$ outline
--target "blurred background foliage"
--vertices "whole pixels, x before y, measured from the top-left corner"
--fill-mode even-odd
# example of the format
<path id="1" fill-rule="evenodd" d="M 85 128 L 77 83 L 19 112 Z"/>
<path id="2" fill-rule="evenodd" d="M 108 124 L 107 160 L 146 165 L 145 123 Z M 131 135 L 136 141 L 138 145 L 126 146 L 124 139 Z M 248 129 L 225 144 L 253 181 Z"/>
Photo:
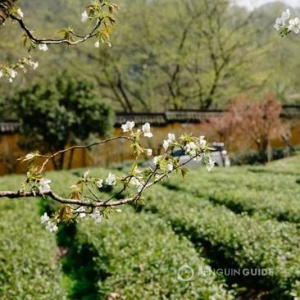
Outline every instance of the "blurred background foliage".
<path id="1" fill-rule="evenodd" d="M 93 40 L 76 47 L 60 46 L 52 47 L 46 52 L 33 50 L 29 53 L 33 59 L 39 61 L 40 67 L 34 71 L 30 71 L 10 84 L 2 80 L 0 84 L 0 101 L 10 103 L 9 98 L 15 94 L 17 90 L 38 82 L 43 82 L 65 69 L 74 77 L 82 77 L 94 83 L 94 93 L 116 111 L 137 112 L 141 111 L 154 112 L 172 109 L 201 109 L 224 108 L 228 102 L 240 95 L 257 98 L 270 91 L 284 104 L 300 102 L 299 84 L 300 62 L 296 60 L 299 47 L 298 37 L 291 35 L 283 41 L 273 27 L 274 20 L 286 6 L 279 2 L 269 3 L 253 11 L 249 11 L 226 0 L 191 0 L 187 1 L 177 0 L 146 1 L 136 0 L 117 0 L 120 9 L 117 15 L 117 23 L 111 38 L 112 48 L 105 45 L 95 48 Z M 85 0 L 54 1 L 20 0 L 26 21 L 38 37 L 59 37 L 58 30 L 73 24 L 75 31 L 83 32 L 85 29 L 79 19 L 87 4 Z M 7 21 L 1 31 L 0 50 L 0 61 L 14 61 L 29 54 L 22 44 L 22 31 L 12 21 Z M 9 108 L 2 117 L 10 117 Z M 290 10 L 296 15 L 298 11 Z"/>

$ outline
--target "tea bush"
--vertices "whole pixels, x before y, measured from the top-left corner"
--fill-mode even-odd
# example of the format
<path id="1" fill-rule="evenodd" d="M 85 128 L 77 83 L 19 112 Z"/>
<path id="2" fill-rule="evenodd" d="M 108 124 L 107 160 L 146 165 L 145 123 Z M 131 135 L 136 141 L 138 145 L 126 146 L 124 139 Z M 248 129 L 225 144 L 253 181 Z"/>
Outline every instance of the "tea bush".
<path id="1" fill-rule="evenodd" d="M 296 283 L 300 280 L 300 273 L 299 269 L 300 261 L 300 250 L 299 245 L 300 241 L 299 230 L 296 225 L 286 222 L 278 222 L 274 220 L 263 220 L 254 216 L 251 217 L 245 214 L 237 215 L 223 206 L 217 206 L 204 199 L 201 199 L 188 194 L 171 191 L 161 187 L 155 187 L 148 196 L 146 210 L 149 209 L 163 217 L 166 222 L 170 222 L 177 233 L 182 233 L 189 237 L 194 243 L 205 242 L 207 246 L 211 248 L 211 252 L 219 267 L 224 268 L 228 267 L 267 270 L 267 276 L 250 278 L 257 286 L 268 290 L 273 299 L 291 299 L 288 296 L 292 289 L 299 296 L 300 290 L 295 290 Z"/>
<path id="2" fill-rule="evenodd" d="M 210 270 L 209 265 L 197 253 L 193 246 L 186 238 L 177 236 L 170 228 L 167 222 L 155 216 L 142 213 L 138 214 L 127 210 L 96 226 L 90 222 L 81 222 L 78 226 L 77 240 L 79 248 L 88 244 L 97 254 L 93 259 L 99 275 L 98 285 L 99 289 L 99 295 L 104 298 L 110 295 L 119 295 L 119 299 L 206 299 L 234 299 L 232 292 L 227 292 L 222 278 L 217 278 L 216 274 L 208 271 L 207 275 L 199 276 L 187 281 L 179 280 L 177 275 L 181 267 L 187 263 L 196 273 L 199 268 Z"/>
<path id="3" fill-rule="evenodd" d="M 54 235 L 50 235 L 40 224 L 39 214 L 37 200 L 33 199 L 21 199 L 17 201 L 6 200 L 2 199 L 0 203 L 0 229 L 1 233 L 0 246 L 0 298 L 7 300 L 34 300 L 65 299 L 64 292 L 60 286 L 62 275 L 56 255 L 57 251 L 56 240 Z"/>
<path id="4" fill-rule="evenodd" d="M 259 214 L 264 217 L 297 223 L 300 221 L 300 185 L 296 183 L 297 176 L 279 172 L 278 174 L 272 173 L 259 172 L 260 169 L 253 169 L 249 172 L 247 168 L 231 168 L 231 170 L 216 170 L 212 173 L 206 176 L 202 176 L 202 171 L 198 170 L 197 175 L 192 172 L 193 176 L 187 181 L 182 181 L 181 178 L 174 176 L 163 184 L 171 189 L 175 188 L 182 193 L 189 193 L 193 195 L 206 198 L 215 203 L 226 206 L 235 212 L 240 213 L 245 212 L 249 214 Z"/>

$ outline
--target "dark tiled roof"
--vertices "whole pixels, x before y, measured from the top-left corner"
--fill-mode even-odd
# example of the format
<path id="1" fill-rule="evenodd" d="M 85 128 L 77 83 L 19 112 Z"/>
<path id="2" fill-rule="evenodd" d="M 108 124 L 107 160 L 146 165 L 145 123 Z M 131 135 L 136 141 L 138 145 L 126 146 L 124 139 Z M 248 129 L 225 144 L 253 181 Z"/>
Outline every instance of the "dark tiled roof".
<path id="1" fill-rule="evenodd" d="M 165 113 L 116 113 L 116 119 L 115 126 L 120 126 L 120 125 L 125 123 L 128 121 L 133 121 L 137 124 L 143 124 L 147 122 L 148 122 L 152 125 L 164 125 L 168 122 L 167 121 Z"/>
<path id="2" fill-rule="evenodd" d="M 167 111 L 163 113 L 116 113 L 116 122 L 115 126 L 119 126 L 129 121 L 133 121 L 137 124 L 143 124 L 148 122 L 152 125 L 165 125 L 169 123 L 179 122 L 182 123 L 197 123 L 201 121 L 206 120 L 212 116 L 218 114 L 223 111 L 220 110 L 208 111 L 186 110 L 181 111 Z"/>
<path id="3" fill-rule="evenodd" d="M 284 105 L 282 108 L 281 117 L 286 118 L 291 118 L 300 119 L 300 105 Z"/>
<path id="4" fill-rule="evenodd" d="M 198 123 L 207 119 L 222 112 L 221 110 L 200 111 L 198 110 L 190 110 L 172 111 L 173 110 L 160 113 L 126 113 L 116 112 L 116 120 L 115 125 L 117 128 L 128 121 L 133 121 L 137 124 L 143 124 L 148 122 L 152 125 L 157 126 L 163 126 L 169 123 L 179 122 L 180 123 Z M 300 119 L 300 105 L 284 105 L 282 109 L 281 117 L 286 118 L 293 118 Z M 17 132 L 18 128 L 18 122 L 12 120 L 0 122 L 0 133 L 12 133 Z"/>
<path id="5" fill-rule="evenodd" d="M 5 122 L 0 122 L 0 133 L 12 133 L 17 132 L 18 128 L 18 122 L 12 121 L 3 121 Z"/>
<path id="6" fill-rule="evenodd" d="M 168 111 L 164 114 L 166 114 L 166 119 L 170 122 L 200 122 L 204 120 L 206 120 L 214 115 L 218 114 L 223 111 L 219 110 L 209 111 L 186 110 L 182 110 L 184 111 Z"/>

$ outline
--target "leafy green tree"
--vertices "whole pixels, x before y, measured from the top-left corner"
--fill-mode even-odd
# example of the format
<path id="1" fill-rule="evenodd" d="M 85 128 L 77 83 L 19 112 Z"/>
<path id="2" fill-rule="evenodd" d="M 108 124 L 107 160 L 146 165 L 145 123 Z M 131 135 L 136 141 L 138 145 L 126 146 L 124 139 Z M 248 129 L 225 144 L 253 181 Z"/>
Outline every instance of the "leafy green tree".
<path id="1" fill-rule="evenodd" d="M 44 83 L 35 84 L 21 91 L 11 100 L 18 119 L 20 123 L 20 132 L 22 136 L 20 144 L 24 150 L 31 151 L 37 149 L 44 153 L 48 152 L 53 153 L 63 149 L 68 145 L 79 144 L 89 139 L 94 134 L 105 136 L 109 134 L 114 122 L 113 111 L 105 104 L 95 97 L 93 84 L 85 80 L 75 78 L 64 72 L 52 81 Z M 60 157 L 59 161 L 53 160 L 54 168 L 59 169 L 63 168 L 64 160 L 64 152 Z"/>
<path id="2" fill-rule="evenodd" d="M 120 16 L 121 25 L 116 24 L 117 33 L 113 38 L 113 46 L 111 50 L 99 47 L 99 53 L 95 52 L 88 57 L 98 63 L 101 72 L 91 73 L 96 80 L 105 96 L 111 99 L 125 111 L 149 110 L 154 111 L 170 109 L 186 109 L 191 108 L 205 109 L 222 105 L 229 98 L 247 89 L 259 88 L 264 81 L 259 77 L 247 76 L 247 72 L 253 65 L 257 52 L 251 43 L 255 32 L 251 27 L 252 17 L 246 10 L 236 7 L 231 7 L 229 1 L 220 0 L 212 1 L 205 0 L 195 1 L 164 0 L 159 2 L 151 1 L 134 1 L 122 0 L 119 5 L 126 8 Z"/>
<path id="3" fill-rule="evenodd" d="M 278 14 L 285 6 L 275 3 L 271 3 L 252 12 L 223 0 L 211 1 L 207 0 L 191 1 L 167 0 L 155 1 L 119 0 L 120 9 L 116 16 L 118 21 L 115 26 L 116 30 L 111 37 L 113 48 L 102 46 L 95 48 L 94 41 L 90 40 L 76 48 L 63 45 L 49 46 L 49 51 L 31 51 L 32 58 L 40 62 L 39 68 L 15 79 L 11 86 L 16 87 L 23 86 L 34 80 L 35 74 L 42 78 L 53 76 L 58 68 L 66 68 L 75 76 L 81 74 L 96 84 L 95 92 L 115 109 L 125 111 L 160 111 L 168 109 L 223 108 L 228 100 L 245 93 L 250 98 L 258 95 L 263 96 L 266 92 L 273 91 L 282 103 L 299 101 L 298 63 L 293 57 L 297 55 L 298 45 L 293 36 L 283 43 L 274 30 L 274 21 Z M 85 4 L 84 0 L 53 1 L 24 0 L 15 2 L 21 5 L 24 12 L 24 19 L 40 38 L 51 36 L 55 31 L 54 38 L 60 38 L 59 27 L 68 28 L 72 23 L 75 32 L 83 32 L 78 23 Z M 7 20 L 2 28 L 0 43 L 1 50 L 0 61 L 17 61 L 20 56 L 25 57 L 28 46 L 16 53 L 15 48 L 21 46 L 21 33 L 17 23 Z M 6 95 L 13 92 L 9 85 L 0 85 L 0 95 Z M 42 66 L 48 64 L 47 71 Z M 14 40 L 12 36 L 19 37 Z"/>
<path id="4" fill-rule="evenodd" d="M 298 56 L 299 48 L 298 37 L 292 34 L 283 43 L 278 33 L 274 29 L 274 21 L 281 13 L 287 9 L 286 5 L 280 2 L 276 3 L 271 3 L 267 4 L 263 7 L 255 12 L 255 18 L 257 26 L 257 37 L 256 39 L 257 47 L 261 49 L 264 54 L 259 57 L 258 56 L 256 69 L 259 73 L 264 72 L 268 74 L 266 85 L 276 96 L 278 100 L 280 100 L 281 104 L 299 104 L 300 97 L 299 93 L 300 75 L 299 71 L 300 69 L 299 61 L 294 58 Z M 298 15 L 300 10 L 294 9 L 290 9 L 291 13 L 296 11 Z"/>

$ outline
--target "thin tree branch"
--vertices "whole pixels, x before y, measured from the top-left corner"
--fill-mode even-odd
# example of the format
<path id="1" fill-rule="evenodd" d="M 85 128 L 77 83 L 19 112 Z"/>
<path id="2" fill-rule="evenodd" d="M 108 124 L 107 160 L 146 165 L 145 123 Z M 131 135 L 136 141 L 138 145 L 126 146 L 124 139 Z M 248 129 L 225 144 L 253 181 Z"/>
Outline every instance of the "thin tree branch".
<path id="1" fill-rule="evenodd" d="M 160 174 L 156 172 L 159 170 L 156 166 L 151 175 L 147 179 L 140 190 L 134 196 L 112 201 L 113 198 L 109 198 L 108 200 L 98 201 L 91 201 L 74 199 L 66 198 L 60 196 L 51 190 L 47 192 L 42 192 L 34 190 L 30 191 L 24 191 L 20 190 L 16 191 L 0 191 L 0 198 L 19 199 L 31 197 L 40 197 L 44 198 L 46 196 L 50 197 L 53 200 L 65 205 L 76 205 L 84 207 L 96 208 L 103 207 L 113 207 L 131 203 L 137 201 L 141 197 L 143 192 L 147 189 L 161 181 L 165 178 L 170 174 L 186 164 L 196 158 L 199 154 L 192 157 L 184 163 L 183 163 L 172 170 Z M 150 182 L 153 177 L 160 175 L 151 182 Z M 75 146 L 78 147 L 85 147 L 83 146 Z M 125 137 L 129 140 L 131 138 Z M 70 147 L 70 149 L 74 147 Z M 85 197 L 85 195 L 82 196 Z"/>
<path id="2" fill-rule="evenodd" d="M 0 26 L 3 25 L 6 20 L 10 15 L 11 10 L 14 5 L 14 2 L 16 2 L 16 0 L 0 0 Z"/>
<path id="3" fill-rule="evenodd" d="M 71 33 L 72 35 L 76 37 L 80 37 L 80 39 L 73 41 L 69 39 L 64 38 L 60 39 L 50 39 L 52 38 L 46 39 L 40 39 L 36 37 L 32 34 L 32 32 L 25 24 L 22 19 L 19 18 L 13 15 L 9 16 L 18 22 L 20 26 L 25 32 L 31 41 L 36 44 L 61 44 L 76 45 L 80 43 L 82 43 L 91 38 L 92 38 L 97 35 L 95 32 L 101 25 L 104 18 L 98 18 L 95 25 L 94 26 L 90 33 L 84 36 L 76 34 L 72 32 Z"/>
<path id="4" fill-rule="evenodd" d="M 109 142 L 120 139 L 124 139 L 129 141 L 133 141 L 133 138 L 126 136 L 118 136 L 120 137 L 116 137 L 108 139 L 101 141 L 94 142 L 87 145 L 78 145 L 72 146 L 68 148 L 58 151 L 55 153 L 49 156 L 45 156 L 41 155 L 38 157 L 41 157 L 46 158 L 41 167 L 40 172 L 44 172 L 43 171 L 45 167 L 48 163 L 51 160 L 56 156 L 69 151 L 76 149 L 86 149 Z"/>
<path id="5" fill-rule="evenodd" d="M 78 205 L 80 206 L 96 208 L 97 207 L 112 207 L 130 203 L 136 201 L 139 197 L 140 199 L 140 195 L 138 194 L 132 197 L 122 199 L 115 201 L 109 201 L 111 202 L 104 201 L 92 202 L 81 200 L 72 199 L 68 198 L 64 198 L 51 191 L 44 193 L 37 192 L 35 191 L 25 192 L 18 190 L 20 191 L 0 191 L 0 198 L 2 198 L 6 197 L 12 199 L 19 199 L 31 197 L 42 197 L 47 196 L 56 201 L 62 204 Z"/>

